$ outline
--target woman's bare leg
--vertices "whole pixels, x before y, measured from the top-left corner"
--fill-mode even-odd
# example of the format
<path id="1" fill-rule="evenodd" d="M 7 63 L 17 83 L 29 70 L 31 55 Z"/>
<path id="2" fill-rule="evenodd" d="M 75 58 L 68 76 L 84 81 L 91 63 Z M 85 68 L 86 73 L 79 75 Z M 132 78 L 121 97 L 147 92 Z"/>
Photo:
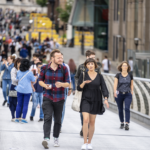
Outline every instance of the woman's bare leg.
<path id="1" fill-rule="evenodd" d="M 89 119 L 89 115 L 91 114 L 84 112 L 82 113 L 83 115 L 83 134 L 84 140 L 84 144 L 87 143 L 88 127 Z"/>
<path id="2" fill-rule="evenodd" d="M 89 136 L 88 143 L 92 143 L 91 142 L 95 129 L 95 123 L 96 115 L 91 115 L 90 113 L 89 118 Z"/>

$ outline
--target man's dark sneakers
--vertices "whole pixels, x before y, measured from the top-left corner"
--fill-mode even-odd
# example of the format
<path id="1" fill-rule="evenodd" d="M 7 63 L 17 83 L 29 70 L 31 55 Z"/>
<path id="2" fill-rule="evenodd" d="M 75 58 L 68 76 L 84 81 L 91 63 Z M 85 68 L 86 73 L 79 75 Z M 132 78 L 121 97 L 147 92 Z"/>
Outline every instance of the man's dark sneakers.
<path id="1" fill-rule="evenodd" d="M 129 125 L 127 123 L 125 126 L 125 130 L 129 130 Z"/>
<path id="2" fill-rule="evenodd" d="M 83 136 L 83 132 L 81 128 L 80 135 L 82 138 Z"/>
<path id="3" fill-rule="evenodd" d="M 42 122 L 44 120 L 40 118 L 38 122 Z"/>
<path id="4" fill-rule="evenodd" d="M 30 121 L 35 121 L 32 119 L 34 118 L 30 116 Z"/>
<path id="5" fill-rule="evenodd" d="M 124 123 L 121 123 L 120 128 L 121 129 L 125 128 L 124 127 Z"/>
<path id="6" fill-rule="evenodd" d="M 2 105 L 3 106 L 5 106 L 6 102 L 7 104 L 7 99 L 6 101 L 5 99 Z"/>

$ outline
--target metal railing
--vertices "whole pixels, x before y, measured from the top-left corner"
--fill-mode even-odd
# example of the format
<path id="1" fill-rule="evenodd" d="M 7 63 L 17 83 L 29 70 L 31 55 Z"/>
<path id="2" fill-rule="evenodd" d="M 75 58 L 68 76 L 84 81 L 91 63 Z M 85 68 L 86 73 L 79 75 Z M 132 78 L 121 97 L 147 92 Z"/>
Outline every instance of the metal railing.
<path id="1" fill-rule="evenodd" d="M 139 112 L 146 115 L 150 116 L 150 79 L 134 77 L 134 87 L 133 98 L 131 106 L 131 109 L 135 111 Z M 114 79 L 115 75 L 113 74 L 102 73 L 103 76 L 107 85 L 109 92 L 109 101 L 113 103 L 117 103 L 115 101 L 113 89 L 114 85 Z"/>

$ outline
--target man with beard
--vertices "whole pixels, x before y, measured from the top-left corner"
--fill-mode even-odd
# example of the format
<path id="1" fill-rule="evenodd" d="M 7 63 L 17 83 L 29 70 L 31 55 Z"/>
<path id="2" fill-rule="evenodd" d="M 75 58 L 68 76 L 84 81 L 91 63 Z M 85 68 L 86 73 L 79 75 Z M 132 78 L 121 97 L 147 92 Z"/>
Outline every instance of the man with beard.
<path id="1" fill-rule="evenodd" d="M 42 143 L 42 144 L 46 150 L 47 149 L 49 148 L 48 144 L 50 139 L 50 132 L 52 120 L 52 115 L 54 115 L 54 129 L 53 133 L 54 141 L 54 147 L 58 147 L 59 146 L 59 142 L 58 140 L 60 132 L 61 126 L 61 119 L 64 102 L 65 96 L 65 88 L 69 87 L 70 82 L 69 78 L 69 74 L 68 70 L 66 66 L 60 65 L 62 62 L 62 56 L 60 51 L 56 49 L 57 50 L 53 50 L 50 55 L 51 59 L 51 63 L 42 67 L 41 70 L 41 72 L 39 78 L 39 85 L 45 88 L 43 96 L 44 96 L 43 101 L 43 107 L 42 105 L 44 116 L 44 127 L 43 125 L 44 133 L 44 140 Z"/>

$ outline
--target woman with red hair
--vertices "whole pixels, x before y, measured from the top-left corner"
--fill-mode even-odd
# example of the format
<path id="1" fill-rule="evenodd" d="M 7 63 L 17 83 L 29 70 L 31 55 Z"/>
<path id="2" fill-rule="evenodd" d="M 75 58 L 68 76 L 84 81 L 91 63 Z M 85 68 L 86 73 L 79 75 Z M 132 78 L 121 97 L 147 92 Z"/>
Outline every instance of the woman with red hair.
<path id="1" fill-rule="evenodd" d="M 73 59 L 70 59 L 68 64 L 70 68 L 71 79 L 73 87 L 73 96 L 75 93 L 75 78 L 74 78 L 76 71 L 76 67 L 75 63 Z"/>

